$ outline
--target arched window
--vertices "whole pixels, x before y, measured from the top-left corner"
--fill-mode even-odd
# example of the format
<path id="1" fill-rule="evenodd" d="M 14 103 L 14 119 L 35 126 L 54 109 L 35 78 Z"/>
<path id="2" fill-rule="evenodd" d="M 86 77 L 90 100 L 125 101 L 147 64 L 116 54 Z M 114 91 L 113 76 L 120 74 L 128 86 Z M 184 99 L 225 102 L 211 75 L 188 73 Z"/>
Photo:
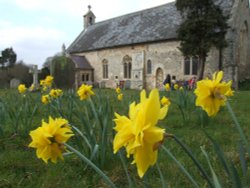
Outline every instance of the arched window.
<path id="1" fill-rule="evenodd" d="M 151 60 L 148 60 L 147 63 L 147 74 L 151 74 L 152 72 L 152 65 Z"/>
<path id="2" fill-rule="evenodd" d="M 124 74 L 124 78 L 127 79 L 131 79 L 132 64 L 132 58 L 127 55 L 123 58 L 123 64 Z"/>
<path id="3" fill-rule="evenodd" d="M 197 74 L 199 59 L 197 56 L 189 57 L 186 56 L 184 59 L 184 75 L 197 75 Z"/>
<path id="4" fill-rule="evenodd" d="M 103 72 L 103 79 L 108 79 L 108 62 L 105 58 L 102 62 Z"/>

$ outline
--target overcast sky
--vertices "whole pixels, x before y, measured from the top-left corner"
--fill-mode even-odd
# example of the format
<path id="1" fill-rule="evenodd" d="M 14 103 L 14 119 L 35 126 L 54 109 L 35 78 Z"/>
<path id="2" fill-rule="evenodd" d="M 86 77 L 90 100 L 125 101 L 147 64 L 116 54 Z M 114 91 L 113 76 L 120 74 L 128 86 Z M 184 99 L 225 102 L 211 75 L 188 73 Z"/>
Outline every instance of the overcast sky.
<path id="1" fill-rule="evenodd" d="M 175 0 L 0 0 L 0 51 L 1 51 L 8 47 L 12 47 L 17 54 L 17 59 L 23 61 L 28 64 L 38 64 L 40 68 L 45 61 L 47 57 L 52 56 L 58 52 L 60 52 L 63 42 L 68 47 L 83 29 L 83 16 L 88 10 L 87 6 L 91 5 L 93 13 L 96 15 L 96 22 L 108 19 L 129 13 L 160 5 L 173 1 Z"/>

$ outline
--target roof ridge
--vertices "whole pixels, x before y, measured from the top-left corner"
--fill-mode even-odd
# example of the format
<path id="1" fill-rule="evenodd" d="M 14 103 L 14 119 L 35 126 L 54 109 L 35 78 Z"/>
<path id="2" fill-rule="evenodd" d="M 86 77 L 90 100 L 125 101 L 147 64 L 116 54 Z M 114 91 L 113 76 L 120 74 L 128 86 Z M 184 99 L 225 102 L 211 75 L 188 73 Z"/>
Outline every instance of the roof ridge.
<path id="1" fill-rule="evenodd" d="M 129 13 L 125 14 L 115 17 L 100 21 L 101 22 L 96 22 L 96 23 L 89 26 L 89 27 L 94 26 L 98 24 L 104 23 L 105 22 L 109 22 L 109 21 L 124 17 L 131 15 L 135 15 L 140 13 L 143 12 L 152 11 L 152 9 L 156 9 L 161 7 L 175 3 L 175 1 L 171 2 L 170 2 L 160 5 L 159 5 L 152 7 L 144 9 Z"/>

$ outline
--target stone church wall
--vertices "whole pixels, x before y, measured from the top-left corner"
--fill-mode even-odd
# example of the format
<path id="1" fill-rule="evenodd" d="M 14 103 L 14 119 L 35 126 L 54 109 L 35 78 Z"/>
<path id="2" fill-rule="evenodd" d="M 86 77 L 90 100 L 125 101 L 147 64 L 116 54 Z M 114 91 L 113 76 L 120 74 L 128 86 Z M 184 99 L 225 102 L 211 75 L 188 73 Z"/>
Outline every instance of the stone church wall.
<path id="1" fill-rule="evenodd" d="M 133 88 L 138 89 L 144 88 L 151 89 L 156 87 L 163 88 L 163 82 L 167 74 L 170 74 L 171 76 L 175 76 L 177 81 L 181 80 L 182 81 L 190 79 L 193 75 L 184 75 L 184 58 L 182 54 L 178 48 L 180 42 L 176 41 L 169 41 L 167 42 L 156 43 L 150 44 L 146 44 L 109 49 L 102 50 L 91 52 L 82 53 L 76 55 L 84 55 L 88 60 L 92 67 L 94 67 L 94 82 L 99 84 L 101 88 L 102 87 L 113 88 L 117 86 L 121 81 L 129 81 L 129 88 Z M 216 70 L 218 63 L 218 52 L 216 49 L 212 49 L 207 59 L 207 62 L 205 68 L 205 74 L 212 74 Z M 132 58 L 132 70 L 131 79 L 125 79 L 123 73 L 124 75 L 123 64 L 123 58 L 127 55 Z M 102 63 L 104 59 L 108 61 L 108 79 L 103 79 L 103 70 Z M 152 64 L 152 72 L 149 74 L 147 74 L 147 60 L 150 60 Z M 157 70 L 162 69 L 162 76 L 157 86 Z"/>
<path id="2" fill-rule="evenodd" d="M 230 28 L 227 33 L 228 47 L 224 51 L 224 63 L 223 70 L 225 71 L 226 79 L 234 81 L 234 87 L 236 88 L 238 87 L 237 83 L 247 78 L 250 78 L 250 40 L 250 34 L 249 29 L 250 19 L 249 0 L 235 0 L 234 3 L 229 21 Z"/>

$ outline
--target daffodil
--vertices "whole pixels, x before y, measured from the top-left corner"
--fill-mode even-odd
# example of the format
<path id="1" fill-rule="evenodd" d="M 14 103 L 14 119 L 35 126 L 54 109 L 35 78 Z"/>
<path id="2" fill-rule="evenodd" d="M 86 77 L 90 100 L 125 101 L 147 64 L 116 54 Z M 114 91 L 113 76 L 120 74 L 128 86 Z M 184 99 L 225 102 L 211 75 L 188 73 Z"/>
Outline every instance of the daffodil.
<path id="1" fill-rule="evenodd" d="M 213 116 L 217 114 L 220 108 L 220 106 L 224 106 L 227 98 L 225 97 L 232 96 L 233 92 L 231 88 L 232 82 L 232 81 L 227 82 L 222 81 L 223 77 L 223 72 L 221 71 L 213 74 L 213 79 L 211 80 L 207 78 L 208 79 L 202 80 L 197 82 L 197 87 L 194 92 L 197 96 L 196 101 L 196 106 L 200 106 L 206 111 L 209 116 Z"/>
<path id="2" fill-rule="evenodd" d="M 92 95 L 94 95 L 94 92 L 92 90 L 92 86 L 84 84 L 82 84 L 80 88 L 79 88 L 77 92 L 80 98 L 80 100 L 84 100 L 87 99 Z"/>
<path id="3" fill-rule="evenodd" d="M 49 94 L 51 97 L 56 98 L 60 97 L 62 94 L 63 93 L 61 89 L 52 89 Z"/>
<path id="4" fill-rule="evenodd" d="M 136 164 L 137 168 L 138 175 L 142 178 L 148 168 L 156 163 L 158 151 L 153 146 L 163 140 L 165 130 L 161 128 L 157 127 L 158 120 L 162 119 L 166 116 L 168 108 L 166 105 L 162 109 L 160 106 L 159 93 L 157 89 L 153 89 L 147 99 L 145 90 L 142 91 L 140 95 L 140 103 L 138 104 L 134 103 L 130 104 L 129 113 L 129 117 L 118 115 L 120 114 L 115 113 L 115 117 L 114 121 L 116 125 L 114 129 L 117 132 L 114 139 L 113 144 L 113 149 L 115 154 L 120 148 L 124 147 L 126 148 L 127 156 L 133 155 L 133 164 Z"/>
<path id="5" fill-rule="evenodd" d="M 25 85 L 24 84 L 20 84 L 18 87 L 18 90 L 20 94 L 21 94 L 25 93 L 27 89 Z"/>
<path id="6" fill-rule="evenodd" d="M 178 90 L 179 87 L 178 84 L 174 84 L 174 89 L 177 90 Z"/>
<path id="7" fill-rule="evenodd" d="M 53 119 L 54 118 L 49 117 L 49 122 L 42 121 L 42 125 L 36 129 L 30 132 L 30 135 L 32 139 L 32 141 L 29 145 L 29 147 L 35 148 L 37 157 L 41 159 L 45 162 L 47 163 L 49 159 L 54 163 L 56 163 L 58 158 L 63 159 L 62 152 L 66 150 L 65 149 L 64 143 L 66 143 L 67 142 L 69 138 L 73 136 L 73 133 L 70 126 L 69 125 L 67 120 L 61 118 L 57 118 Z"/>
<path id="8" fill-rule="evenodd" d="M 167 83 L 166 85 L 165 83 L 165 87 L 166 91 L 170 91 L 171 88 L 169 83 Z"/>
<path id="9" fill-rule="evenodd" d="M 43 95 L 41 99 L 42 103 L 44 104 L 48 104 L 49 102 L 49 95 Z"/>
<path id="10" fill-rule="evenodd" d="M 34 84 L 32 84 L 29 89 L 30 91 L 34 91 L 35 87 Z"/>
<path id="11" fill-rule="evenodd" d="M 117 99 L 120 101 L 122 101 L 123 98 L 123 94 L 121 92 L 119 95 L 118 93 Z"/>
<path id="12" fill-rule="evenodd" d="M 117 87 L 116 89 L 116 93 L 119 94 L 121 93 L 121 91 L 120 87 Z"/>
<path id="13" fill-rule="evenodd" d="M 51 87 L 52 86 L 53 78 L 54 80 L 53 76 L 48 75 L 47 77 L 46 75 L 45 81 L 44 79 L 45 84 L 47 87 Z"/>
<path id="14" fill-rule="evenodd" d="M 181 91 L 183 91 L 184 90 L 182 86 L 178 89 Z"/>
<path id="15" fill-rule="evenodd" d="M 167 97 L 163 96 L 161 100 L 161 104 L 164 106 L 167 106 L 165 105 L 169 106 L 171 103 L 169 99 Z"/>

